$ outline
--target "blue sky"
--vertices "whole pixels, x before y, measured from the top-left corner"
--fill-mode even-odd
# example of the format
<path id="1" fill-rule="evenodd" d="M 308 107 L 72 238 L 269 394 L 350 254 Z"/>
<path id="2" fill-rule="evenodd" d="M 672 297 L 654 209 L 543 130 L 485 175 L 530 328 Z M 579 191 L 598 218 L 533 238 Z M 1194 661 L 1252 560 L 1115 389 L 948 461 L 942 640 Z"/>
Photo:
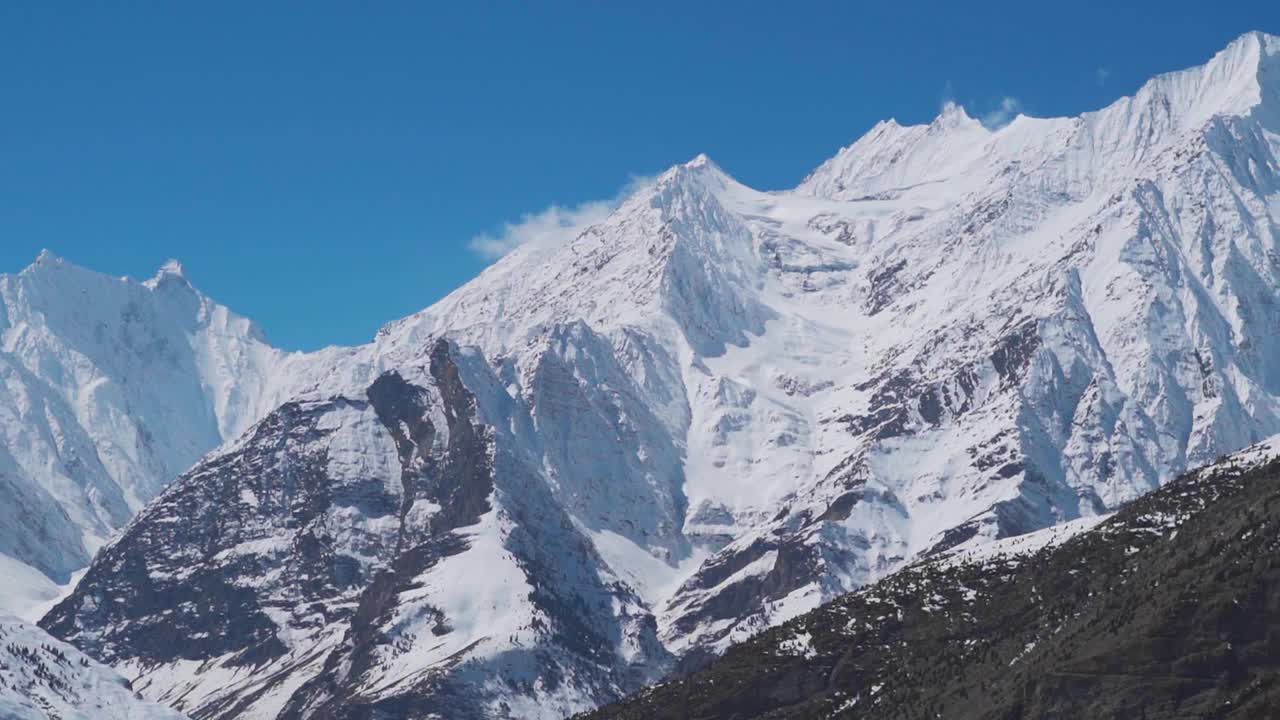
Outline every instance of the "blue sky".
<path id="1" fill-rule="evenodd" d="M 167 257 L 179 258 L 197 287 L 261 323 L 274 341 L 288 349 L 363 342 L 386 321 L 422 308 L 476 274 L 490 260 L 475 248 L 503 240 L 504 222 L 519 230 L 594 211 L 633 180 L 704 152 L 752 187 L 786 188 L 883 117 L 926 123 L 949 96 L 978 116 L 1016 105 L 1031 115 L 1073 114 L 1103 106 L 1156 73 L 1200 63 L 1245 30 L 1280 32 L 1280 3 L 1260 0 L 1216 4 L 1112 1 L 1064 3 L 709 3 L 458 3 L 221 3 L 0 3 L 0 271 L 19 271 L 45 246 L 76 263 L 107 272 L 147 278 Z"/>

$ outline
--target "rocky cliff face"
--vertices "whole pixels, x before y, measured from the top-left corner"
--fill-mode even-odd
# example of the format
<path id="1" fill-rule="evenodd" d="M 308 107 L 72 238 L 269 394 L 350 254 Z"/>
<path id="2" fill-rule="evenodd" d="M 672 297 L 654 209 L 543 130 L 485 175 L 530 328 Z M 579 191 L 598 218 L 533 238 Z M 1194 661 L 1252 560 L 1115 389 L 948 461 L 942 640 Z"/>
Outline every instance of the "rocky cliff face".
<path id="1" fill-rule="evenodd" d="M 926 556 L 1102 515 L 1198 465 L 1280 431 L 1280 40 L 1250 33 L 1200 67 L 1153 79 L 1134 96 L 1078 118 L 1020 118 L 989 130 L 952 106 L 927 127 L 882 123 L 790 191 L 760 192 L 739 184 L 703 156 L 672 169 L 561 247 L 521 247 L 437 305 L 385 327 L 369 345 L 286 360 L 286 381 L 268 382 L 270 407 L 237 415 L 267 418 L 187 472 L 100 554 L 76 591 L 42 624 L 124 669 L 143 691 L 200 717 L 468 716 L 555 717 L 611 699 L 671 669 L 693 669 L 737 641 Z"/>

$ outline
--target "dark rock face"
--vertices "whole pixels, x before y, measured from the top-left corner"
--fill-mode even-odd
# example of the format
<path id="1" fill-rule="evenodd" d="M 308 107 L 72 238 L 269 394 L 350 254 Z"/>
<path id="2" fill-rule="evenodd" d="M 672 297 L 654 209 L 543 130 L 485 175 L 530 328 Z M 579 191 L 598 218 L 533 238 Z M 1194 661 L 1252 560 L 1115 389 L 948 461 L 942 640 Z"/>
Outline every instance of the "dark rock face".
<path id="1" fill-rule="evenodd" d="M 769 570 L 763 574 L 749 575 L 692 605 L 673 622 L 675 630 L 691 633 L 700 626 L 717 621 L 748 617 L 761 611 L 767 602 L 783 598 L 790 592 L 813 580 L 820 572 L 819 556 L 815 548 L 797 541 L 771 539 L 758 541 L 739 552 L 720 555 L 709 562 L 681 588 L 681 595 L 695 595 L 712 590 L 749 565 L 772 553 L 774 559 Z"/>
<path id="2" fill-rule="evenodd" d="M 699 673 L 643 692 L 631 700 L 586 716 L 599 719 L 902 718 L 1270 718 L 1280 711 L 1280 613 L 1275 589 L 1280 580 L 1280 460 L 1242 465 L 1229 461 L 1190 474 L 1133 503 L 1096 528 L 1055 547 L 1022 556 L 995 555 L 979 561 L 925 561 L 741 644 Z"/>
<path id="3" fill-rule="evenodd" d="M 873 440 L 884 440 L 912 434 L 925 429 L 935 428 L 951 420 L 960 418 L 976 409 L 980 401 L 979 392 L 986 369 L 992 369 L 999 380 L 996 391 L 1009 391 L 1027 380 L 1026 375 L 1036 353 L 1042 347 L 1035 320 L 1022 320 L 1000 330 L 998 338 L 985 354 L 979 350 L 966 360 L 962 355 L 948 367 L 938 370 L 925 367 L 918 362 L 912 366 L 888 370 L 859 385 L 857 389 L 872 392 L 868 411 L 859 415 L 847 414 L 834 418 L 853 435 L 865 435 Z M 945 350 L 949 344 L 960 341 L 956 338 L 938 338 L 929 346 L 933 351 Z M 960 335 L 982 335 L 975 328 Z M 940 375 L 942 379 L 929 381 L 926 377 Z"/>
<path id="4" fill-rule="evenodd" d="M 197 718 L 481 718 L 519 716 L 502 698 L 543 692 L 580 707 L 611 701 L 664 675 L 673 661 L 657 640 L 654 618 L 630 589 L 601 575 L 603 562 L 554 498 L 515 442 L 500 429 L 513 421 L 502 417 L 487 362 L 472 362 L 441 340 L 424 353 L 427 367 L 379 375 L 362 397 L 287 403 L 256 427 L 247 438 L 184 475 L 99 556 L 76 591 L 42 620 L 42 627 L 105 660 L 135 669 L 144 693 L 151 674 L 178 673 L 189 660 L 203 669 L 186 684 L 169 680 L 154 693 Z M 499 637 L 456 607 L 438 606 L 432 594 L 469 581 L 454 574 L 462 557 L 466 573 L 503 573 L 500 583 L 528 590 L 503 596 L 512 606 L 487 608 L 489 616 L 527 616 L 527 623 Z M 474 387 L 483 388 L 495 423 L 485 422 Z M 235 679 L 226 684 L 200 677 L 219 672 Z M 446 644 L 457 649 L 439 657 L 428 655 Z"/>
<path id="5" fill-rule="evenodd" d="M 150 506 L 119 541 L 101 551 L 74 593 L 52 610 L 40 623 L 45 630 L 86 649 L 106 663 L 116 663 L 131 657 L 158 663 L 181 659 L 196 660 L 233 653 L 237 663 L 255 664 L 281 655 L 285 651 L 266 612 L 269 607 L 316 610 L 316 621 L 333 622 L 343 618 L 333 601 L 362 580 L 359 566 L 337 551 L 319 519 L 328 508 L 340 503 L 359 503 L 376 510 L 393 506 L 387 497 L 366 487 L 352 487 L 336 493 L 324 474 L 328 454 L 318 444 L 328 432 L 317 423 L 334 406 L 358 402 L 339 398 L 328 402 L 286 404 L 266 418 L 238 450 L 203 462 Z M 264 540 L 280 529 L 289 529 L 291 543 L 268 554 L 220 554 L 241 544 Z M 282 591 L 270 601 L 236 579 L 260 577 L 269 572 L 278 573 L 275 585 Z"/>
<path id="6" fill-rule="evenodd" d="M 329 654 L 322 673 L 295 693 L 279 717 L 354 718 L 373 717 L 390 712 L 396 717 L 426 717 L 427 709 L 437 704 L 435 684 L 368 705 L 359 702 L 360 681 L 377 666 L 378 649 L 389 641 L 380 628 L 395 611 L 399 594 L 413 589 L 414 579 L 445 558 L 465 551 L 468 543 L 452 531 L 475 523 L 491 509 L 488 500 L 493 488 L 487 441 L 476 422 L 474 399 L 463 385 L 445 343 L 437 344 L 430 357 L 430 372 L 442 399 L 448 439 L 443 448 L 436 447 L 437 430 L 429 418 L 430 400 L 425 389 L 409 383 L 394 371 L 380 376 L 370 387 L 367 395 L 376 415 L 394 441 L 400 463 L 402 492 L 398 512 L 399 528 L 392 553 L 393 562 L 375 576 L 362 593 L 340 648 Z M 419 526 L 409 521 L 409 513 L 419 499 L 436 505 L 441 509 Z M 449 634 L 448 618 L 439 609 L 427 608 L 436 621 L 432 634 Z"/>
<path id="7" fill-rule="evenodd" d="M 669 659 L 659 643 L 651 616 L 618 619 L 604 609 L 616 599 L 638 605 L 625 587 L 604 585 L 593 577 L 600 562 L 587 538 L 579 535 L 542 482 L 512 463 L 514 459 L 501 449 L 491 459 L 489 431 L 476 421 L 476 402 L 446 352 L 432 355 L 431 374 L 443 400 L 448 429 L 448 447 L 423 456 L 433 431 L 424 418 L 420 392 L 395 375 L 384 375 L 369 391 L 379 417 L 395 437 L 405 475 L 405 491 L 440 507 L 422 533 L 405 532 L 396 561 L 366 588 L 343 642 L 326 658 L 324 671 L 291 697 L 280 718 L 486 718 L 515 712 L 491 697 L 496 692 L 485 682 L 498 679 L 508 690 L 529 692 L 535 684 L 552 690 L 569 683 L 577 684 L 597 703 L 653 681 L 667 669 Z M 414 593 L 436 562 L 466 550 L 468 541 L 454 532 L 475 524 L 491 509 L 489 499 L 494 491 L 521 497 L 522 501 L 504 508 L 514 526 L 507 546 L 519 563 L 530 588 L 528 599 L 544 642 L 537 647 L 507 649 L 485 663 L 469 659 L 465 650 L 437 669 L 406 681 L 391 694 L 371 692 L 387 659 L 407 651 L 389 630 L 407 595 Z M 639 663 L 617 668 L 616 649 L 628 640 L 640 644 Z M 451 635 L 450 618 L 440 609 L 416 607 L 436 618 L 431 634 L 437 638 Z"/>

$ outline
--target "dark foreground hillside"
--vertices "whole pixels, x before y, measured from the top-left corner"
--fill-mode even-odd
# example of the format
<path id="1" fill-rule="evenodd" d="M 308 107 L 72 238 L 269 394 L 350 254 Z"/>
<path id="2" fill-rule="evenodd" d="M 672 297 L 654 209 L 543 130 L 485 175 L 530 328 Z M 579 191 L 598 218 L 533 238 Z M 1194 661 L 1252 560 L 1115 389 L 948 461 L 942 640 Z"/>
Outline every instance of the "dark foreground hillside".
<path id="1" fill-rule="evenodd" d="M 998 556 L 967 564 L 940 559 L 908 569 L 737 646 L 701 673 L 654 688 L 587 717 L 595 719 L 678 720 L 779 718 L 1116 719 L 1280 718 L 1280 464 L 1274 452 L 1253 452 L 1188 475 L 1135 502 L 1098 527 L 1060 545 L 1025 556 Z"/>

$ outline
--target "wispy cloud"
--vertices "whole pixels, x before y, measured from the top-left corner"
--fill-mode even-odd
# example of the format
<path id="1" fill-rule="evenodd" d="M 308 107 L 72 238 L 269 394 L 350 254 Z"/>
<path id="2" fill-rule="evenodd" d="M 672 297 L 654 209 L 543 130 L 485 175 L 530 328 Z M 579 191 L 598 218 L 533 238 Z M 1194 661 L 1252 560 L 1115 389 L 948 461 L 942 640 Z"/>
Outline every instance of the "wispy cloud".
<path id="1" fill-rule="evenodd" d="M 998 129 L 1006 125 L 1013 120 L 1022 109 L 1022 104 L 1017 98 L 1005 96 L 997 108 L 983 115 L 980 119 L 983 125 L 990 129 Z"/>
<path id="2" fill-rule="evenodd" d="M 1106 67 L 1100 67 L 1096 69 L 1095 77 L 1096 83 L 1099 87 L 1104 86 L 1109 79 L 1111 72 L 1110 68 Z"/>
<path id="3" fill-rule="evenodd" d="M 620 192 L 611 199 L 589 201 L 567 206 L 555 204 L 537 212 L 525 213 L 518 220 L 505 222 L 493 230 L 473 236 L 467 245 L 472 251 L 489 260 L 500 258 L 518 247 L 528 245 L 538 248 L 553 248 L 573 239 L 589 226 L 603 221 L 625 198 L 652 181 L 651 177 L 633 176 Z"/>
<path id="4" fill-rule="evenodd" d="M 939 100 L 939 112 L 945 112 L 950 106 L 958 104 L 955 97 L 954 87 L 951 80 L 947 80 L 942 89 Z"/>
<path id="5" fill-rule="evenodd" d="M 553 205 L 537 212 L 524 214 L 516 221 L 504 222 L 496 232 L 487 232 L 472 237 L 467 245 L 471 250 L 488 259 L 496 259 L 523 245 L 533 245 L 539 247 L 553 247 L 572 239 L 586 227 L 604 220 L 612 210 L 613 204 L 607 201 L 591 201 L 568 207 Z"/>

